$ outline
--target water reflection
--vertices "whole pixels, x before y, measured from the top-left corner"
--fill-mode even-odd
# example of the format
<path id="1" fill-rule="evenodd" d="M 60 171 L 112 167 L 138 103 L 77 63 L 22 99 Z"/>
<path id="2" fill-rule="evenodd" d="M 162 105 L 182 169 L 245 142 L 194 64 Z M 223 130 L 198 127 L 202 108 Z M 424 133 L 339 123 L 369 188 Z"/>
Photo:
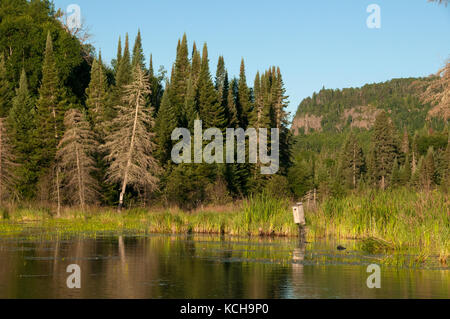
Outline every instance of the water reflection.
<path id="1" fill-rule="evenodd" d="M 153 235 L 149 236 L 107 236 L 94 239 L 78 238 L 69 239 L 57 238 L 51 241 L 37 241 L 0 239 L 0 298 L 7 298 L 376 298 L 449 298 L 449 270 L 422 270 L 387 268 L 382 270 L 382 288 L 373 290 L 366 287 L 368 259 L 346 242 L 347 252 L 335 252 L 335 245 L 320 242 L 306 244 L 286 239 L 255 239 L 201 236 L 174 236 Z M 68 289 L 66 285 L 66 266 L 76 263 L 81 267 L 81 289 Z"/>

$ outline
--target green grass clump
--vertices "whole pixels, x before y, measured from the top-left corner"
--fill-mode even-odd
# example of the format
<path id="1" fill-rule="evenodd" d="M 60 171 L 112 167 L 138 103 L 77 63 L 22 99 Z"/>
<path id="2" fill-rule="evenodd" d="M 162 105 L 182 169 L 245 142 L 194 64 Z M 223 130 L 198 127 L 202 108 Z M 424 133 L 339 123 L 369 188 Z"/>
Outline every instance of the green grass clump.
<path id="1" fill-rule="evenodd" d="M 365 239 L 363 247 L 371 251 L 385 251 L 389 249 L 400 250 L 413 249 L 421 255 L 432 255 L 438 253 L 442 263 L 446 262 L 450 253 L 450 204 L 448 195 L 438 191 L 417 193 L 404 188 L 385 191 L 369 191 L 363 194 L 351 195 L 345 198 L 326 200 L 316 212 L 307 216 L 311 231 L 309 235 L 313 237 L 333 236 L 339 238 L 346 238 Z"/>

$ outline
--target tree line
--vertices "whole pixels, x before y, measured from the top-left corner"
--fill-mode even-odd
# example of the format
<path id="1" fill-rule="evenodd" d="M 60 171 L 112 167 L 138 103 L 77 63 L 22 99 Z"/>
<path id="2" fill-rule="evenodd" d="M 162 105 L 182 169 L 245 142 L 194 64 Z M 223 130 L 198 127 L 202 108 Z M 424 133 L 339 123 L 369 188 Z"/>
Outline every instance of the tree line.
<path id="1" fill-rule="evenodd" d="M 0 50 L 0 111 L 2 115 L 0 123 L 0 200 L 39 201 L 56 203 L 58 215 L 63 205 L 75 205 L 83 208 L 92 204 L 115 205 L 145 205 L 152 201 L 162 201 L 189 209 L 209 201 L 222 201 L 246 196 L 263 190 L 271 177 L 259 175 L 258 164 L 174 164 L 170 158 L 173 142 L 171 138 L 172 131 L 179 126 L 193 131 L 194 120 L 202 120 L 204 129 L 215 127 L 223 131 L 227 128 L 280 128 L 280 176 L 286 175 L 290 164 L 291 135 L 288 128 L 287 99 L 280 69 L 272 66 L 265 72 L 256 74 L 253 87 L 248 86 L 243 58 L 238 77 L 230 79 L 223 56 L 219 56 L 215 77 L 211 75 L 207 44 L 200 51 L 194 42 L 190 52 L 185 34 L 178 42 L 175 61 L 169 77 L 162 67 L 155 73 L 151 54 L 147 68 L 140 30 L 131 49 L 128 34 L 124 42 L 119 38 L 117 54 L 110 67 L 103 62 L 101 53 L 96 54 L 78 42 L 79 65 L 71 69 L 77 78 L 78 84 L 74 85 L 65 78 L 63 70 L 66 52 L 74 47 L 55 47 L 60 38 L 68 35 L 63 28 L 50 28 L 46 25 L 32 25 L 46 35 L 39 72 L 24 61 L 29 58 L 24 53 L 21 61 L 6 52 L 8 46 L 24 46 L 12 40 Z M 40 9 L 43 17 L 56 15 L 51 5 L 44 1 Z M 37 3 L 15 4 L 18 13 L 25 13 Z M 90 66 L 87 74 L 79 70 L 86 62 Z M 84 94 L 78 94 L 78 87 L 84 84 Z M 20 65 L 19 83 L 14 81 Z M 78 41 L 72 35 L 69 43 Z"/>
<path id="2" fill-rule="evenodd" d="M 410 134 L 405 125 L 401 131 L 396 127 L 388 112 L 381 111 L 377 116 L 373 128 L 369 131 L 356 128 L 349 128 L 341 132 L 333 134 L 325 132 L 314 132 L 308 135 L 302 134 L 296 137 L 294 145 L 294 162 L 288 174 L 292 189 L 297 197 L 301 197 L 315 188 L 319 198 L 325 198 L 329 196 L 343 196 L 350 192 L 360 192 L 367 188 L 385 190 L 400 187 L 407 187 L 421 191 L 428 191 L 438 188 L 446 192 L 450 189 L 450 149 L 448 124 L 441 130 L 434 130 L 428 122 L 424 124 L 423 128 Z"/>

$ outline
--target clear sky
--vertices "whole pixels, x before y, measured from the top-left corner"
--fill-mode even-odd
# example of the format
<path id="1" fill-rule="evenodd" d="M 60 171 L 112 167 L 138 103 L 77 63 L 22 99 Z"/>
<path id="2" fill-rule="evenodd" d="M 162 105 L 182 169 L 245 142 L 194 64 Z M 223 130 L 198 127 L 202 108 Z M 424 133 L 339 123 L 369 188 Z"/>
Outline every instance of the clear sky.
<path id="1" fill-rule="evenodd" d="M 450 56 L 450 7 L 429 3 L 425 0 L 324 0 L 320 1 L 286 0 L 190 0 L 55 0 L 55 7 L 64 9 L 70 4 L 80 5 L 82 17 L 93 36 L 91 40 L 96 48 L 101 50 L 105 61 L 109 61 L 116 56 L 118 37 L 129 33 L 132 46 L 139 27 L 142 33 L 144 50 L 148 60 L 152 52 L 155 69 L 162 64 L 169 72 L 175 59 L 177 40 L 186 32 L 190 48 L 194 40 L 200 48 L 207 41 L 212 74 L 215 74 L 218 56 L 223 54 L 230 76 L 238 75 L 240 61 L 243 56 L 246 63 L 248 83 L 251 87 L 257 70 L 263 71 L 272 65 L 280 66 L 290 102 L 289 110 L 294 114 L 300 101 L 323 87 L 330 88 L 358 87 L 367 83 L 380 82 L 399 77 L 426 76 L 437 71 Z M 370 14 L 365 11 L 369 4 L 378 4 L 381 10 L 381 29 L 368 29 L 366 22 Z"/>

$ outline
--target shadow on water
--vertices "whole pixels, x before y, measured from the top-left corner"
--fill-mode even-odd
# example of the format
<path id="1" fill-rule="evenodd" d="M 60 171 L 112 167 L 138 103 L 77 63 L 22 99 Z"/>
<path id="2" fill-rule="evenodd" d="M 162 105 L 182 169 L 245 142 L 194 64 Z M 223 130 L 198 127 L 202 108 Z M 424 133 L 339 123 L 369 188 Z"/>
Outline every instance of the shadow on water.
<path id="1" fill-rule="evenodd" d="M 0 298 L 7 298 L 449 298 L 450 279 L 448 269 L 435 270 L 382 267 L 381 289 L 369 289 L 365 283 L 369 275 L 366 271 L 368 265 L 376 262 L 380 256 L 366 255 L 359 250 L 357 242 L 345 242 L 346 251 L 336 251 L 337 243 L 323 241 L 304 243 L 292 239 L 258 238 L 239 238 L 223 236 L 175 235 L 157 235 L 137 236 L 131 235 L 107 235 L 91 238 L 79 237 L 37 241 L 24 238 L 0 238 Z M 69 264 L 78 264 L 81 269 L 81 289 L 69 289 L 65 283 L 70 274 L 65 271 Z"/>

